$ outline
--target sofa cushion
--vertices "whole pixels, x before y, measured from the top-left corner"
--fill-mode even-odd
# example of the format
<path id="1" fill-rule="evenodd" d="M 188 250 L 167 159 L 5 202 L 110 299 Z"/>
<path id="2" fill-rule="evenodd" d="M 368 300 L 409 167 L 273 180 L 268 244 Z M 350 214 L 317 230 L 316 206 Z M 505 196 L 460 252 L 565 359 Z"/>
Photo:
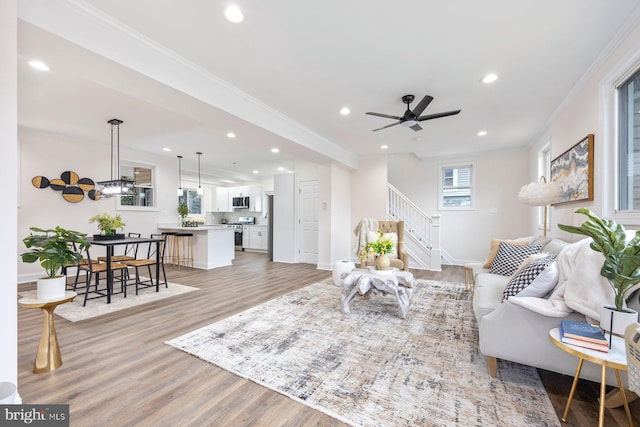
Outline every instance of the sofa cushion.
<path id="1" fill-rule="evenodd" d="M 504 242 L 500 242 L 498 246 L 498 250 L 490 268 L 490 273 L 511 276 L 520 264 L 529 256 L 540 252 L 542 246 L 538 245 L 521 245 Z"/>
<path id="2" fill-rule="evenodd" d="M 505 288 L 503 294 L 503 301 L 507 299 L 511 296 L 545 297 L 556 285 L 558 278 L 558 272 L 554 254 L 531 262 L 523 268 L 521 272 L 513 276 Z"/>
<path id="3" fill-rule="evenodd" d="M 483 267 L 489 269 L 492 264 L 499 247 L 499 242 L 505 242 L 514 244 L 519 245 L 527 245 L 531 242 L 531 238 L 525 238 L 513 240 L 497 239 L 493 238 L 491 242 L 489 253 Z"/>
<path id="4" fill-rule="evenodd" d="M 502 293 L 510 277 L 486 273 L 481 273 L 477 275 L 475 284 L 473 302 L 474 315 L 479 323 L 486 314 L 491 313 L 491 312 L 501 305 L 501 299 Z"/>
<path id="5" fill-rule="evenodd" d="M 563 249 L 569 245 L 569 243 L 563 241 L 558 239 L 551 239 L 548 243 L 543 245 L 542 249 L 542 253 L 543 252 L 551 254 L 558 256 L 562 249 Z"/>

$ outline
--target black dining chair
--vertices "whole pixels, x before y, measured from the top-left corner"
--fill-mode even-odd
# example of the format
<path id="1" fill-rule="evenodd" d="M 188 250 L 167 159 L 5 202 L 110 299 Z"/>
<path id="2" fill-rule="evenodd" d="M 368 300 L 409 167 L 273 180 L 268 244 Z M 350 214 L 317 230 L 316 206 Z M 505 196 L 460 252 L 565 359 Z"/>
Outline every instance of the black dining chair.
<path id="1" fill-rule="evenodd" d="M 76 276 L 76 281 L 74 284 L 74 290 L 76 289 L 78 282 L 78 275 L 81 270 L 86 272 L 84 299 L 83 306 L 86 306 L 87 300 L 108 296 L 108 289 L 99 287 L 100 277 L 99 278 L 100 273 L 107 273 L 107 263 L 97 263 L 92 260 L 89 249 L 86 249 L 86 254 L 87 264 L 78 264 L 78 273 Z M 126 287 L 127 267 L 125 264 L 117 262 L 111 262 L 111 271 L 120 271 L 119 280 L 120 278 L 121 291 L 126 298 Z M 88 297 L 89 293 L 97 294 L 95 296 L 90 298 Z M 92 281 L 93 279 L 93 290 L 91 290 Z M 113 295 L 114 291 L 112 288 L 111 292 Z"/>
<path id="2" fill-rule="evenodd" d="M 137 244 L 133 244 L 127 244 L 124 249 L 124 253 L 119 255 L 112 254 L 111 259 L 112 262 L 120 262 L 126 260 L 131 260 L 136 258 L 134 254 Z M 139 237 L 142 235 L 139 233 L 128 233 L 128 237 Z M 101 262 L 106 262 L 106 256 L 100 256 L 96 259 Z"/>
<path id="3" fill-rule="evenodd" d="M 127 260 L 121 261 L 124 265 L 135 268 L 135 274 L 136 296 L 138 293 L 140 286 L 147 287 L 154 286 L 153 275 L 151 267 L 156 265 L 158 258 L 159 260 L 159 269 L 162 275 L 163 275 L 165 287 L 168 287 L 164 262 L 164 252 L 166 244 L 166 235 L 162 234 L 151 234 L 151 238 L 159 239 L 163 240 L 158 244 L 155 242 L 142 243 L 138 244 L 135 252 L 136 256 L 134 260 Z M 146 266 L 150 279 L 142 281 L 140 278 L 139 269 Z M 138 255 L 144 253 L 144 249 L 146 249 L 146 258 L 139 258 Z M 156 281 L 160 284 L 160 277 L 156 277 Z"/>

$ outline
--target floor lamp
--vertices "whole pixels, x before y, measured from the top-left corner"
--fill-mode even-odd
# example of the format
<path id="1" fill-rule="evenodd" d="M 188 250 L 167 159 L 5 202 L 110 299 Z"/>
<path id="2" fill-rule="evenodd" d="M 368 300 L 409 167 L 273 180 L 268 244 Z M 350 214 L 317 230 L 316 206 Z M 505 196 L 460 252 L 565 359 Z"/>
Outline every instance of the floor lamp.
<path id="1" fill-rule="evenodd" d="M 555 182 L 548 182 L 544 176 L 541 176 L 539 182 L 534 182 L 523 186 L 518 194 L 518 199 L 524 203 L 531 206 L 544 206 L 543 221 L 543 235 L 546 236 L 547 230 L 548 205 L 559 199 L 562 193 L 561 186 Z"/>

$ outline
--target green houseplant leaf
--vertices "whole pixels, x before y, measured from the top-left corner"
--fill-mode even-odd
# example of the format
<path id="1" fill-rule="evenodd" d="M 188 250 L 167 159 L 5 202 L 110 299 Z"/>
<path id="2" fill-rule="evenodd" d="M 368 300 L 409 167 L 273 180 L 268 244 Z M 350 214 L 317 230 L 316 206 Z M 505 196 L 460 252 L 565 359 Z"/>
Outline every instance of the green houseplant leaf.
<path id="1" fill-rule="evenodd" d="M 636 232 L 634 237 L 627 242 L 625 228 L 614 221 L 600 218 L 587 208 L 580 208 L 574 212 L 587 216 L 587 220 L 580 227 L 559 224 L 558 227 L 562 230 L 570 233 L 583 235 L 593 238 L 590 246 L 593 250 L 602 253 L 604 257 L 604 261 L 600 274 L 610 282 L 615 294 L 615 310 L 622 311 L 626 292 L 633 286 L 640 281 L 640 230 Z"/>
<path id="2" fill-rule="evenodd" d="M 46 270 L 47 277 L 54 278 L 64 265 L 76 263 L 82 259 L 82 252 L 90 247 L 90 243 L 86 240 L 87 235 L 76 231 L 70 230 L 58 226 L 54 229 L 43 229 L 35 227 L 30 228 L 32 233 L 23 239 L 23 243 L 30 250 L 20 255 L 24 263 L 33 263 L 39 261 L 41 266 Z"/>
<path id="3" fill-rule="evenodd" d="M 106 213 L 101 213 L 94 216 L 89 219 L 89 223 L 97 222 L 99 230 L 101 230 L 103 235 L 111 235 L 116 234 L 116 230 L 124 228 L 126 224 L 122 218 L 119 214 L 113 215 Z"/>

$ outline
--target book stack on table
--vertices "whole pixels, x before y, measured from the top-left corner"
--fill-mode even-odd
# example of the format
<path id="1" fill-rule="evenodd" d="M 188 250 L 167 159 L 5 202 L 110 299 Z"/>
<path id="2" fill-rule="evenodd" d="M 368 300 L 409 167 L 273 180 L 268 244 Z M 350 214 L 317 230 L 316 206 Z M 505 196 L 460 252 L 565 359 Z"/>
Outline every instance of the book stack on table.
<path id="1" fill-rule="evenodd" d="M 599 327 L 583 322 L 570 321 L 566 320 L 562 320 L 559 324 L 559 331 L 561 342 L 572 345 L 591 349 L 604 352 L 609 352 L 609 344 L 603 332 Z"/>

